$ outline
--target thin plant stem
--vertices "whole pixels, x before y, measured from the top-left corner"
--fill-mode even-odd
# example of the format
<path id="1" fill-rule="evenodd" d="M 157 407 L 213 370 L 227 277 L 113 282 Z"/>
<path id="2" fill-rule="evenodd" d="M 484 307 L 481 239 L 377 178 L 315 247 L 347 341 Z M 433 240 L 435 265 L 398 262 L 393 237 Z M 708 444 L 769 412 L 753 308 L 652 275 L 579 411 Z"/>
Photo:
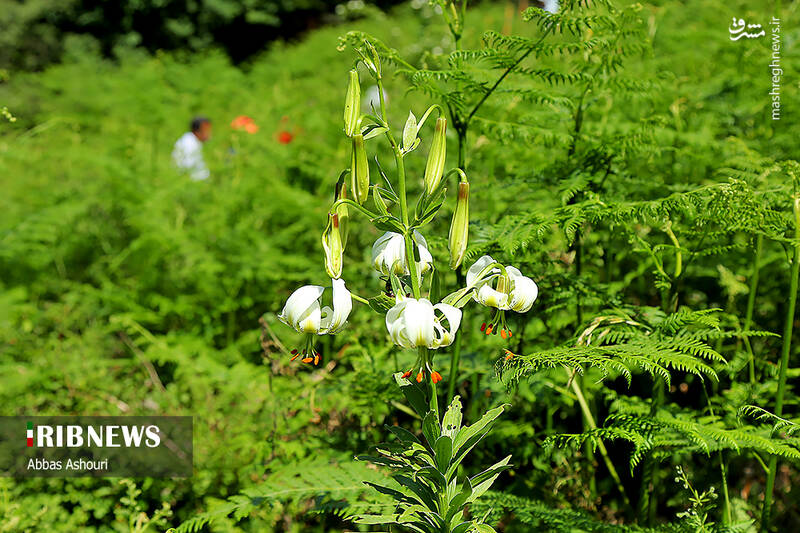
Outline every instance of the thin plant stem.
<path id="1" fill-rule="evenodd" d="M 756 294 L 759 280 L 760 261 L 763 245 L 763 237 L 760 233 L 756 239 L 756 245 L 753 260 L 753 268 L 751 276 L 745 318 L 743 326 L 745 333 L 751 328 Z M 744 337 L 744 343 L 749 355 L 749 378 L 751 386 L 755 384 L 755 358 L 749 338 L 746 334 Z"/>
<path id="2" fill-rule="evenodd" d="M 719 450 L 718 454 L 720 462 L 720 468 L 722 487 L 724 506 L 722 515 L 723 517 L 723 525 L 730 526 L 732 522 L 731 508 L 727 477 L 727 468 L 724 456 L 723 450 Z M 708 406 L 709 414 L 713 417 L 715 414 L 705 382 L 703 382 L 703 392 Z"/>
<path id="3" fill-rule="evenodd" d="M 727 466 L 725 460 L 723 451 L 721 449 L 719 452 L 721 477 L 724 503 L 723 518 L 723 525 L 728 526 L 732 525 L 732 518 L 727 476 Z"/>
<path id="4" fill-rule="evenodd" d="M 551 23 L 544 30 L 539 40 L 525 52 L 510 66 L 505 70 L 492 86 L 490 89 L 485 92 L 483 96 L 473 108 L 468 115 L 465 121 L 467 125 L 483 104 L 509 74 L 527 57 L 531 54 L 546 37 L 555 26 L 556 25 Z"/>
<path id="5" fill-rule="evenodd" d="M 795 194 L 793 207 L 795 219 L 795 232 L 794 253 L 791 271 L 788 307 L 786 313 L 782 344 L 777 391 L 774 414 L 778 416 L 782 416 L 789 360 L 798 287 L 798 277 L 800 277 L 800 195 Z M 777 470 L 777 455 L 771 455 L 769 463 L 765 492 L 765 496 L 762 511 L 760 532 L 768 532 L 772 503 L 772 497 Z"/>
<path id="6" fill-rule="evenodd" d="M 597 429 L 597 425 L 593 415 L 580 386 L 573 373 L 565 369 L 571 383 L 571 387 L 576 397 L 584 417 L 585 422 L 590 429 Z M 602 440 L 597 439 L 597 447 L 601 454 L 603 461 L 615 483 L 618 490 L 622 496 L 626 505 L 630 508 L 631 504 L 622 484 L 621 479 L 614 465 Z"/>
<path id="7" fill-rule="evenodd" d="M 437 388 L 433 381 L 430 381 L 431 394 L 430 399 L 430 406 L 431 410 L 435 413 L 437 420 L 440 420 L 438 403 Z"/>

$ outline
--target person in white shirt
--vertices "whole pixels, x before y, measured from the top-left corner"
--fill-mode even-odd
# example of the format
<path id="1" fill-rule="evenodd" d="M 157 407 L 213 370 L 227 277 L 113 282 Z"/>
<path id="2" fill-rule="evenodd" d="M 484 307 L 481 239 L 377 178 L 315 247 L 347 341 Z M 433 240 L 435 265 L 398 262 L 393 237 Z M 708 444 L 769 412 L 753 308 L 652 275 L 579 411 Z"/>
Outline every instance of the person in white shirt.
<path id="1" fill-rule="evenodd" d="M 176 142 L 172 154 L 173 163 L 180 170 L 188 173 L 192 180 L 198 181 L 207 179 L 209 176 L 209 172 L 205 164 L 202 153 L 202 146 L 211 136 L 211 123 L 209 119 L 205 117 L 196 117 L 191 121 L 190 128 L 192 130 L 182 135 Z"/>

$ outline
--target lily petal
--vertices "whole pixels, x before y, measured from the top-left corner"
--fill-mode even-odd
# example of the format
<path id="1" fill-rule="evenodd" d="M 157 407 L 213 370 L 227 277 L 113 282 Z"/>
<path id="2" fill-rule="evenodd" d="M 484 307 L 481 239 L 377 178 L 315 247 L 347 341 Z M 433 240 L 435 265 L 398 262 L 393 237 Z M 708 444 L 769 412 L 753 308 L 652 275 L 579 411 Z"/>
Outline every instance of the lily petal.
<path id="1" fill-rule="evenodd" d="M 405 240 L 403 234 L 392 232 L 386 232 L 374 242 L 372 250 L 372 260 L 374 268 L 385 275 L 392 273 L 398 276 L 410 274 L 406 260 Z M 424 237 L 416 230 L 413 237 L 418 249 L 420 257 L 418 272 L 424 273 L 430 270 L 433 259 L 427 248 L 427 243 Z"/>
<path id="2" fill-rule="evenodd" d="M 296 330 L 301 331 L 299 323 L 310 315 L 314 304 L 318 312 L 320 304 L 316 301 L 320 298 L 324 291 L 324 287 L 313 285 L 306 285 L 294 291 L 287 300 L 285 305 L 278 318 L 283 322 Z"/>
<path id="3" fill-rule="evenodd" d="M 307 311 L 299 319 L 295 329 L 300 332 L 305 333 L 313 333 L 317 334 L 320 333 L 321 319 L 321 309 L 318 301 L 315 301 Z"/>
<path id="4" fill-rule="evenodd" d="M 446 330 L 441 324 L 441 318 L 437 320 L 435 324 L 439 337 L 435 346 L 429 347 L 434 348 L 445 346 L 449 346 L 455 338 L 455 335 L 459 327 L 462 316 L 462 311 L 451 305 L 440 303 L 433 306 L 434 310 L 440 311 L 448 321 L 448 327 Z"/>
<path id="5" fill-rule="evenodd" d="M 498 291 L 490 286 L 489 284 L 483 284 L 478 291 L 474 293 L 474 300 L 483 305 L 500 309 L 508 309 L 508 294 Z"/>
<path id="6" fill-rule="evenodd" d="M 326 333 L 334 333 L 344 326 L 352 309 L 352 297 L 350 292 L 346 287 L 344 279 L 332 279 L 332 288 L 333 310 L 328 316 L 330 317 L 327 324 L 323 323 L 323 327 L 327 329 Z"/>
<path id="7" fill-rule="evenodd" d="M 489 273 L 485 273 L 481 277 L 481 273 L 490 265 L 496 261 L 489 255 L 484 255 L 475 262 L 467 271 L 466 278 L 467 287 L 473 287 L 477 288 L 482 283 L 487 282 L 498 275 L 499 276 L 500 270 L 495 268 L 491 269 Z"/>
<path id="8" fill-rule="evenodd" d="M 403 314 L 406 334 L 414 347 L 427 346 L 433 342 L 434 338 L 434 318 L 433 307 L 430 301 L 426 299 L 421 299 L 417 300 L 409 298 L 405 311 Z"/>
<path id="9" fill-rule="evenodd" d="M 519 270 L 514 267 L 507 267 L 506 270 L 512 283 L 511 298 L 509 304 L 509 308 L 520 313 L 525 313 L 531 308 L 538 295 L 538 287 L 533 280 L 521 274 Z"/>
<path id="10" fill-rule="evenodd" d="M 412 348 L 410 341 L 405 334 L 403 317 L 403 313 L 408 303 L 408 299 L 398 299 L 396 304 L 387 312 L 385 320 L 387 329 L 393 342 L 398 345 L 405 348 Z"/>

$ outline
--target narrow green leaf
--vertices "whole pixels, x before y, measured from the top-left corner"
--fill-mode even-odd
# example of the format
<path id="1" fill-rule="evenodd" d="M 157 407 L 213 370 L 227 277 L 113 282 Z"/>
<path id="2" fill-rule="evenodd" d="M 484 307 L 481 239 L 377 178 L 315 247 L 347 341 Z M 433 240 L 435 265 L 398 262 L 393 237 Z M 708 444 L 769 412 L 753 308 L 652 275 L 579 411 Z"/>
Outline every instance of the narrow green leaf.
<path id="1" fill-rule="evenodd" d="M 441 435 L 439 422 L 436 413 L 433 411 L 429 411 L 425 416 L 423 422 L 423 432 L 431 449 L 435 449 L 435 444 L 437 440 Z"/>
<path id="2" fill-rule="evenodd" d="M 444 472 L 448 470 L 449 464 L 452 457 L 452 453 L 453 449 L 452 444 L 452 440 L 449 436 L 443 435 L 436 440 L 434 447 L 436 466 L 440 472 Z"/>
<path id="3" fill-rule="evenodd" d="M 461 429 L 462 415 L 462 406 L 460 401 L 460 397 L 456 394 L 444 415 L 442 423 L 442 434 L 454 438 Z"/>

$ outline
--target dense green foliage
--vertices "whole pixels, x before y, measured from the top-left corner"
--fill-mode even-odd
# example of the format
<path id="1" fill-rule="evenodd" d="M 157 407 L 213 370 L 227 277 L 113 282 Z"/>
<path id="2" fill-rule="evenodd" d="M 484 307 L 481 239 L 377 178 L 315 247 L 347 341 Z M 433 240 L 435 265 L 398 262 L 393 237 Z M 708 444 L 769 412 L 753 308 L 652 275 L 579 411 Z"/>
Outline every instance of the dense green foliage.
<path id="1" fill-rule="evenodd" d="M 87 47 L 94 47 L 108 58 L 133 47 L 140 47 L 152 52 L 163 50 L 201 51 L 213 46 L 225 50 L 235 62 L 243 61 L 262 50 L 265 44 L 279 38 L 292 38 L 325 22 L 334 22 L 360 17 L 397 2 L 393 0 L 383 0 L 376 2 L 332 2 L 323 0 L 163 0 L 146 2 L 135 0 L 109 2 L 94 0 L 1 0 L 0 5 L 0 68 L 40 69 L 63 58 L 64 53 Z"/>
<path id="2" fill-rule="evenodd" d="M 337 178 L 351 157 L 340 123 L 348 71 L 367 37 L 383 57 L 389 124 L 400 130 L 411 108 L 419 115 L 433 102 L 446 107 L 451 119 L 450 157 L 471 176 L 470 239 L 465 266 L 487 253 L 535 278 L 541 292 L 531 312 L 511 317 L 512 339 L 483 335 L 481 310 L 464 315 L 456 345 L 436 355 L 449 397 L 460 396 L 464 427 L 510 404 L 451 475 L 483 482 L 480 472 L 495 464 L 497 483 L 470 506 L 470 518 L 484 518 L 499 531 L 756 531 L 761 525 L 764 494 L 774 492 L 769 530 L 793 531 L 800 525 L 796 381 L 800 342 L 792 341 L 800 243 L 796 125 L 799 117 L 788 92 L 800 58 L 786 47 L 782 120 L 770 120 L 768 39 L 731 42 L 727 35 L 728 15 L 712 2 L 663 0 L 643 5 L 572 2 L 558 16 L 531 9 L 522 15 L 489 2 L 452 15 L 450 27 L 428 7 L 369 18 L 347 27 L 318 30 L 297 46 L 278 45 L 241 71 L 219 52 L 191 58 L 122 50 L 116 63 L 76 51 L 65 63 L 36 74 L 13 73 L 0 84 L 0 102 L 16 120 L 0 117 L 0 362 L 2 414 L 194 414 L 196 475 L 188 480 L 116 479 L 0 480 L 0 531 L 145 531 L 179 527 L 183 531 L 381 531 L 365 517 L 398 514 L 391 477 L 355 455 L 375 457 L 375 446 L 391 452 L 384 463 L 395 466 L 406 445 L 426 448 L 418 458 L 436 463 L 436 439 L 445 431 L 394 385 L 393 373 L 409 368 L 415 356 L 388 343 L 383 318 L 357 307 L 346 330 L 321 341 L 322 365 L 312 370 L 288 359 L 298 337 L 275 316 L 294 287 L 308 283 L 328 284 L 319 242 Z M 212 180 L 193 183 L 170 168 L 170 147 L 195 112 L 215 120 L 214 138 L 204 148 Z M 345 258 L 347 284 L 374 294 L 382 289 L 368 256 L 378 231 L 353 217 Z M 447 215 L 424 229 L 433 257 L 447 264 Z M 784 43 L 800 40 L 796 3 L 780 12 Z M 766 24 L 765 12 L 739 0 L 724 6 L 738 16 Z M 255 136 L 231 130 L 227 122 L 245 113 L 262 128 Z M 418 193 L 426 160 L 408 158 L 409 188 Z M 431 464 L 409 461 L 399 473 L 414 476 Z M 463 272 L 441 276 L 447 290 L 458 287 Z M 449 216 L 456 202 L 450 193 L 441 211 Z M 377 156 L 387 166 L 392 154 L 383 146 Z M 281 131 L 294 135 L 288 145 L 277 141 Z"/>

